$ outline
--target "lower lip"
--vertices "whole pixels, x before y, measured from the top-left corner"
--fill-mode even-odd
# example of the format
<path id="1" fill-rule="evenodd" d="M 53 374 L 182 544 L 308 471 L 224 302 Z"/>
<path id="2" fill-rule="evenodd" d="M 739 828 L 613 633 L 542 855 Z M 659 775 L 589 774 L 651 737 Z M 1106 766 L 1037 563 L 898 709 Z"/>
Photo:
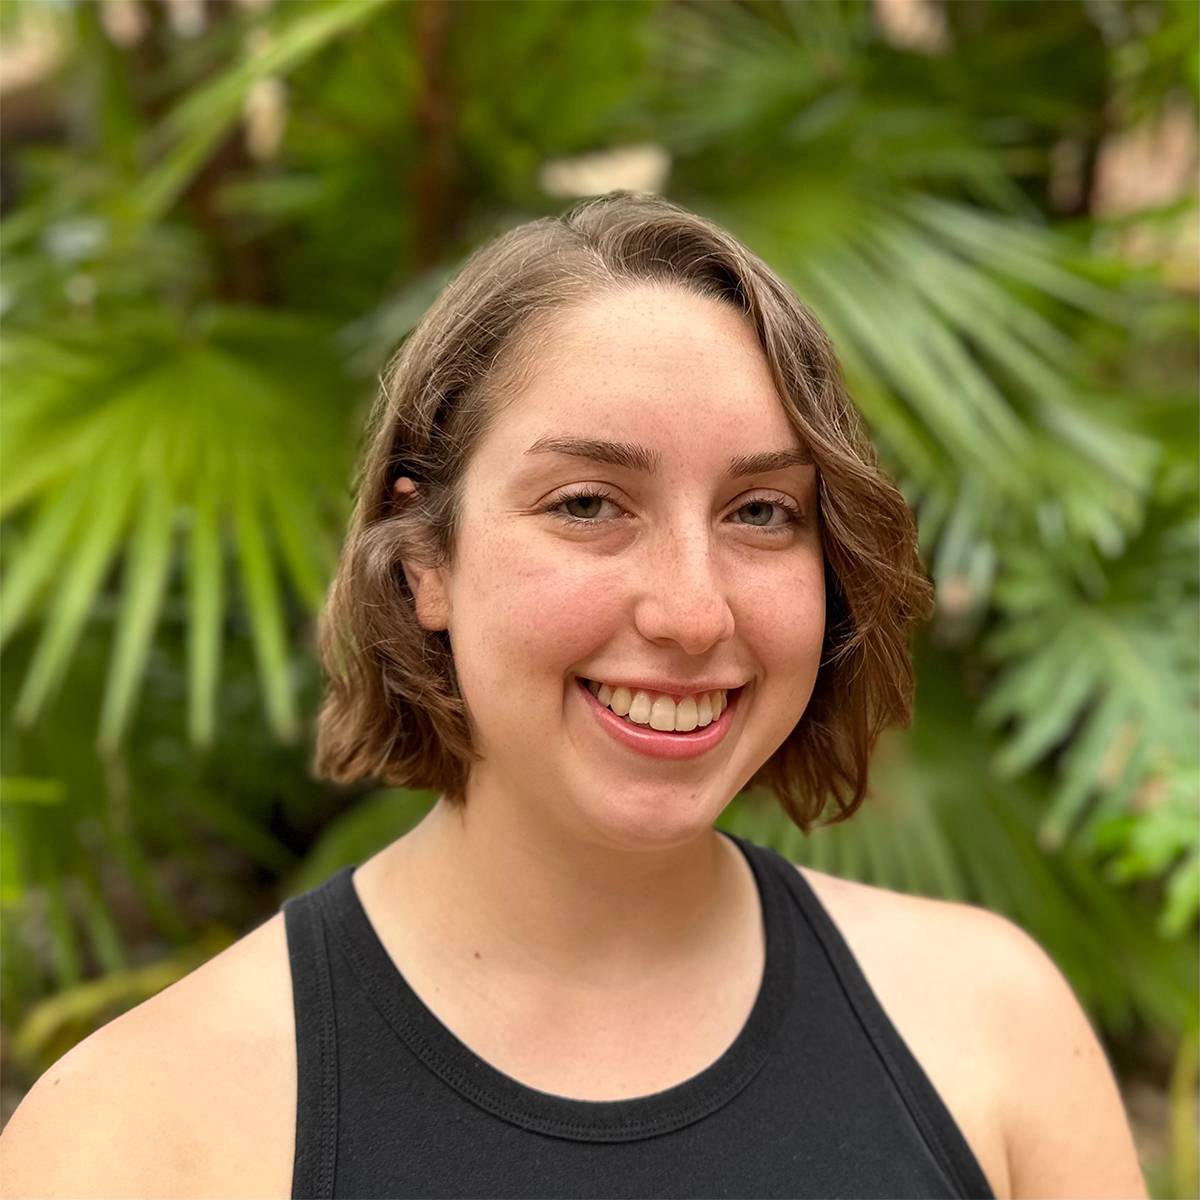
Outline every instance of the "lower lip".
<path id="1" fill-rule="evenodd" d="M 744 687 L 729 695 L 727 704 L 720 716 L 703 729 L 687 733 L 664 732 L 629 722 L 598 701 L 581 678 L 577 676 L 577 684 L 602 727 L 617 741 L 642 754 L 656 758 L 674 760 L 692 759 L 701 756 L 721 742 L 729 730 Z"/>

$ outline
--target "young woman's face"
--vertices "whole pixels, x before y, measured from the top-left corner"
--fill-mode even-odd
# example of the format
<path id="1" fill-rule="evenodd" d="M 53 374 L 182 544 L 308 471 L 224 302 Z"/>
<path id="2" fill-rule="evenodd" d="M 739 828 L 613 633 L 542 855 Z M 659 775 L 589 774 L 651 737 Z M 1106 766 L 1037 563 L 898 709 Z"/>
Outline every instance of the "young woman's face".
<path id="1" fill-rule="evenodd" d="M 455 563 L 426 582 L 444 611 L 461 686 L 485 761 L 472 768 L 467 805 L 497 798 L 609 846 L 666 845 L 689 839 L 707 828 L 793 729 L 807 706 L 816 677 L 825 623 L 824 583 L 814 465 L 801 461 L 774 465 L 741 461 L 803 448 L 781 405 L 753 329 L 729 306 L 674 290 L 644 289 L 596 300 L 559 318 L 555 352 L 541 363 L 532 384 L 502 410 L 468 466 Z M 723 716 L 702 730 L 660 733 L 675 707 L 658 703 L 656 685 L 695 704 L 682 703 L 678 726 L 705 718 L 701 689 L 741 687 Z M 598 702 L 581 679 L 649 693 L 650 724 L 629 721 L 647 713 L 643 700 L 624 719 Z M 593 456 L 570 452 L 567 442 L 590 443 Z"/>

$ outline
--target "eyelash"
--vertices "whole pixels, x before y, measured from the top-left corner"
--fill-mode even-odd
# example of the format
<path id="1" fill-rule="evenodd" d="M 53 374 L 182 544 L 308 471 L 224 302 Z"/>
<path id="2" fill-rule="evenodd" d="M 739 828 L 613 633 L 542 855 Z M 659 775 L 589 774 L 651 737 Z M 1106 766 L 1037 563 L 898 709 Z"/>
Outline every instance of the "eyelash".
<path id="1" fill-rule="evenodd" d="M 561 510 L 572 500 L 594 498 L 616 503 L 614 496 L 602 487 L 590 485 L 560 494 L 550 503 L 540 510 L 576 527 L 603 525 L 606 519 L 574 517 Z M 786 513 L 788 518 L 783 524 L 774 526 L 760 526 L 748 525 L 744 527 L 761 531 L 773 536 L 789 532 L 805 523 L 805 517 L 800 508 L 789 501 L 773 498 L 755 497 L 743 502 L 739 509 L 755 503 L 773 505 Z"/>

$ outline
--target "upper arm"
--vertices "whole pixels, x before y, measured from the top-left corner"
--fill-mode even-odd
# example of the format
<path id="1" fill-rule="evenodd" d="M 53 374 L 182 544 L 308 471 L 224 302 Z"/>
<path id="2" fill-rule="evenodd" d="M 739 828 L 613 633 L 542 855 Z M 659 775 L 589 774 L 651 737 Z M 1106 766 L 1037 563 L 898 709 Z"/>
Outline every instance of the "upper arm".
<path id="1" fill-rule="evenodd" d="M 275 917 L 188 976 L 87 1037 L 41 1076 L 10 1119 L 0 1139 L 0 1195 L 5 1199 L 28 1196 L 94 1197 L 281 1196 L 290 1195 L 295 1123 L 296 1067 L 289 964 L 282 917 Z"/>
<path id="2" fill-rule="evenodd" d="M 0 1138 L 0 1188 L 4 1197 L 103 1197 L 162 1196 L 170 1193 L 175 1177 L 185 1177 L 189 1146 L 186 1128 L 164 1137 L 170 1104 L 167 1058 L 159 1070 L 147 1070 L 148 1046 L 136 1037 L 126 1015 L 88 1037 L 54 1064 L 37 1081 L 11 1117 Z"/>
<path id="3" fill-rule="evenodd" d="M 1036 1197 L 1146 1198 L 1147 1192 L 1133 1138 L 1113 1072 L 1091 1024 L 1061 972 L 1038 943 L 1013 922 L 997 917 L 987 940 L 1001 1036 L 1002 1106 L 1013 1198 Z"/>

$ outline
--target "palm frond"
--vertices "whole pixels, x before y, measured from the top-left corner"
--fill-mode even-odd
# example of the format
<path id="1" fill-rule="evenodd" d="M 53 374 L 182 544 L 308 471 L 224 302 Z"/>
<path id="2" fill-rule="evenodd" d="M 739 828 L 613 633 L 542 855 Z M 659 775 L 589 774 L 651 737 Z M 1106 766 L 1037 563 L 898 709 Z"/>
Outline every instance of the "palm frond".
<path id="1" fill-rule="evenodd" d="M 1033 544 L 1008 546 L 995 593 L 1005 620 L 983 640 L 983 650 L 1000 670 L 978 709 L 980 719 L 993 730 L 1014 722 L 997 755 L 996 769 L 1006 776 L 1016 775 L 1064 745 L 1058 785 L 1053 791 L 1042 826 L 1042 839 L 1055 846 L 1074 834 L 1090 841 L 1099 823 L 1129 803 L 1134 793 L 1167 764 L 1188 760 L 1194 755 L 1196 722 L 1200 707 L 1200 651 L 1197 647 L 1194 551 L 1198 526 L 1190 497 L 1151 505 L 1142 528 L 1121 557 L 1073 560 L 1069 553 L 1051 553 Z"/>
<path id="2" fill-rule="evenodd" d="M 388 0 L 311 0 L 303 6 L 281 6 L 278 18 L 269 22 L 270 37 L 264 47 L 247 38 L 240 62 L 196 90 L 188 92 L 154 132 L 154 140 L 164 147 L 155 166 L 145 176 L 131 199 L 141 220 L 149 223 L 163 216 L 232 124 L 239 120 L 249 89 L 260 79 L 283 76 L 325 49 L 333 40 L 353 31 L 362 31 L 377 13 L 389 7 Z"/>
<path id="3" fill-rule="evenodd" d="M 201 742 L 212 735 L 224 607 L 224 526 L 236 551 L 269 720 L 281 737 L 295 737 L 297 726 L 290 673 L 283 586 L 290 586 L 310 614 L 319 609 L 336 554 L 336 530 L 345 513 L 343 475 L 349 468 L 349 424 L 327 398 L 341 378 L 326 332 L 310 323 L 225 312 L 210 313 L 200 342 L 151 317 L 112 345 L 106 329 L 64 339 L 61 356 L 52 340 L 11 334 L 4 386 L 17 400 L 5 416 L 5 482 L 0 511 L 34 510 L 28 536 L 12 556 L 2 590 L 5 638 L 44 612 L 45 626 L 18 699 L 17 718 L 29 725 L 61 683 L 85 623 L 119 558 L 123 559 L 116 640 L 100 724 L 99 745 L 113 749 L 127 728 L 153 635 L 170 600 L 179 522 L 188 522 L 187 603 L 192 669 L 190 727 Z"/>

